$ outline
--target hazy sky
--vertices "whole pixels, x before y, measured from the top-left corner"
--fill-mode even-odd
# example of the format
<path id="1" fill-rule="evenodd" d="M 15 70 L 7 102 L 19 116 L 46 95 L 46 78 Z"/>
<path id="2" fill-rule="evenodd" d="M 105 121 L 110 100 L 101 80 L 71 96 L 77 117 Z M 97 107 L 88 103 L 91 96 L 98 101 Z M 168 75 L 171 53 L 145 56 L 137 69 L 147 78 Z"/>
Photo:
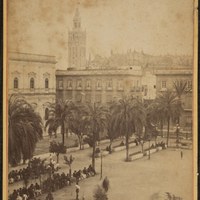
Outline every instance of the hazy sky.
<path id="1" fill-rule="evenodd" d="M 99 54 L 103 56 L 109 56 L 111 48 L 116 53 L 126 52 L 129 48 L 155 55 L 164 54 L 188 54 L 192 55 L 193 51 L 193 0 L 101 0 L 80 0 L 79 8 L 82 21 L 82 27 L 87 33 L 87 57 L 91 52 L 91 55 Z M 8 0 L 8 28 L 9 50 L 30 53 L 49 55 L 55 55 L 58 61 L 57 66 L 58 69 L 67 69 L 67 60 L 68 50 L 67 46 L 68 38 L 68 32 L 72 27 L 72 22 L 77 3 L 75 0 Z"/>

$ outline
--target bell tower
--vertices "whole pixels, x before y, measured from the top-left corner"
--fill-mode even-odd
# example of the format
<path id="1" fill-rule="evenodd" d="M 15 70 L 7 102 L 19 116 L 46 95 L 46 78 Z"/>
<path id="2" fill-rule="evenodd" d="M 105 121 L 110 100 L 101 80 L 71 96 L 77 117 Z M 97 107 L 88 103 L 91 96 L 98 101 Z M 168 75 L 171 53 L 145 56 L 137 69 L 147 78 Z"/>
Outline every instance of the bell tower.
<path id="1" fill-rule="evenodd" d="M 72 30 L 69 31 L 68 36 L 68 68 L 76 69 L 78 70 L 85 69 L 86 65 L 86 32 L 82 30 L 81 25 L 81 19 L 79 11 L 79 9 L 77 6 L 73 20 L 73 26 Z"/>

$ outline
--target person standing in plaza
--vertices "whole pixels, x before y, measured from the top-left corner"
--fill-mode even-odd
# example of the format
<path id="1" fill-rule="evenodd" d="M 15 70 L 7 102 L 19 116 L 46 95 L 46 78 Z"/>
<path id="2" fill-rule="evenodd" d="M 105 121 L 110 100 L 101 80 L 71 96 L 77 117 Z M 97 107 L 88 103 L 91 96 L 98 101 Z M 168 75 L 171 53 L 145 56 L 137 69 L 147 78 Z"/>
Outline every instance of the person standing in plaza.
<path id="1" fill-rule="evenodd" d="M 76 200 L 79 200 L 79 196 L 80 186 L 78 185 L 78 181 L 77 181 L 75 186 L 76 190 Z"/>
<path id="2" fill-rule="evenodd" d="M 183 151 L 180 152 L 181 156 L 181 160 L 183 157 Z"/>

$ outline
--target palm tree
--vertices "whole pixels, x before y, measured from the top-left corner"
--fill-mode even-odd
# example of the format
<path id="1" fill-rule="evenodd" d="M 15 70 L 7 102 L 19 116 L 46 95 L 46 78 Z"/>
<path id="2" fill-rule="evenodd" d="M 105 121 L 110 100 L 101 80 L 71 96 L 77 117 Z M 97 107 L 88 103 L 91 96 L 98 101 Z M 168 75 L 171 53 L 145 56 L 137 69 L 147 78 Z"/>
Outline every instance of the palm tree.
<path id="1" fill-rule="evenodd" d="M 93 104 L 87 104 L 85 107 L 85 115 L 86 119 L 88 122 L 88 130 L 92 135 L 91 134 L 92 142 L 93 151 L 92 154 L 92 166 L 95 170 L 95 155 L 96 143 L 99 138 L 100 138 L 100 132 L 102 132 L 106 126 L 106 116 L 107 110 L 104 106 L 100 105 L 98 105 L 95 103 Z"/>
<path id="2" fill-rule="evenodd" d="M 45 128 L 48 127 L 48 131 L 49 133 L 54 132 L 56 133 L 56 131 L 58 128 L 59 126 L 61 129 L 62 140 L 63 146 L 65 143 L 65 131 L 68 130 L 69 126 L 69 121 L 72 114 L 72 110 L 76 108 L 75 107 L 72 101 L 66 100 L 67 101 L 57 100 L 58 101 L 54 104 L 52 104 L 50 105 L 51 111 L 55 113 L 55 114 L 51 116 L 53 117 L 49 117 L 45 124 Z"/>
<path id="3" fill-rule="evenodd" d="M 44 127 L 45 131 L 47 130 L 50 137 L 50 139 L 52 135 L 54 132 L 56 138 L 57 136 L 57 131 L 58 125 L 56 124 L 55 117 L 55 103 L 48 103 L 47 112 L 45 111 L 45 125 Z"/>
<path id="4" fill-rule="evenodd" d="M 156 124 L 159 124 L 160 126 L 161 135 L 163 138 L 163 127 L 165 120 L 165 116 L 163 112 L 161 111 L 157 101 L 154 100 L 150 105 L 148 105 L 146 112 L 147 112 L 147 116 L 148 116 L 150 121 Z"/>
<path id="5" fill-rule="evenodd" d="M 130 160 L 129 159 L 129 138 L 136 130 L 141 131 L 143 126 L 145 123 L 145 111 L 143 107 L 141 102 L 137 99 L 136 99 L 131 96 L 130 96 L 119 100 L 113 107 L 113 111 L 112 114 L 115 119 L 115 121 L 114 126 L 119 130 L 120 134 L 121 135 L 125 135 L 126 139 L 126 161 Z"/>
<path id="6" fill-rule="evenodd" d="M 8 144 L 9 142 L 8 148 L 8 152 L 9 162 L 11 165 L 15 165 L 19 163 L 22 158 L 24 162 L 32 157 L 36 146 L 36 144 L 41 138 L 42 140 L 42 120 L 38 113 L 36 113 L 32 107 L 22 96 L 16 95 L 11 95 L 8 102 Z"/>
<path id="7" fill-rule="evenodd" d="M 113 140 L 119 137 L 120 135 L 121 137 L 120 132 L 116 126 L 114 126 L 115 122 L 115 118 L 113 114 L 112 116 L 112 109 L 114 105 L 114 102 L 112 102 L 112 103 L 109 107 L 109 113 L 107 113 L 106 118 L 107 118 L 107 122 L 106 125 L 108 138 L 110 139 L 110 143 L 109 148 L 110 153 L 111 153 L 112 145 Z"/>
<path id="8" fill-rule="evenodd" d="M 177 96 L 173 91 L 167 90 L 169 91 L 162 92 L 158 97 L 156 100 L 157 106 L 158 111 L 163 113 L 164 116 L 167 121 L 167 145 L 168 147 L 169 138 L 170 120 L 174 118 L 175 114 L 179 108 L 177 106 Z"/>
<path id="9" fill-rule="evenodd" d="M 175 90 L 177 97 L 178 97 L 177 106 L 179 109 L 177 113 L 176 112 L 177 117 L 176 115 L 177 119 L 177 124 L 180 124 L 180 117 L 183 110 L 182 105 L 182 96 L 186 94 L 191 91 L 192 88 L 188 88 L 187 85 L 187 81 L 180 80 L 176 80 L 178 81 L 173 82 L 173 86 Z"/>
<path id="10" fill-rule="evenodd" d="M 76 108 L 72 114 L 69 121 L 69 129 L 74 133 L 77 135 L 79 141 L 80 151 L 82 148 L 83 136 L 87 134 L 88 121 L 84 114 L 85 114 L 84 111 L 84 107 L 82 106 L 76 106 Z"/>

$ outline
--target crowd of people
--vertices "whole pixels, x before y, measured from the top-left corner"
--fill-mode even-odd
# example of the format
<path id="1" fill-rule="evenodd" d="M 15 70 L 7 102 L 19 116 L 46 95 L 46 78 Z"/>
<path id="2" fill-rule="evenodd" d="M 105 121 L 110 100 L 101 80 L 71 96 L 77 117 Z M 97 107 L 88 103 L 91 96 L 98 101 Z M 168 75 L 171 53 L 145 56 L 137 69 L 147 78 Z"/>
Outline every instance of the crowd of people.
<path id="1" fill-rule="evenodd" d="M 58 170 L 59 169 L 59 165 L 52 159 L 50 159 L 50 162 L 46 162 L 46 159 L 42 160 L 39 158 L 34 158 L 29 161 L 28 166 L 18 170 L 13 170 L 9 172 L 8 176 L 8 180 L 9 184 L 11 184 L 15 182 L 27 179 L 34 178 L 38 178 L 38 176 L 44 174 L 48 173 L 50 169 L 53 171 L 53 172 Z"/>
<path id="2" fill-rule="evenodd" d="M 73 176 L 76 180 L 76 182 L 81 180 L 85 178 L 89 178 L 88 177 L 96 175 L 96 171 L 94 169 L 90 164 L 88 168 L 84 167 L 84 169 L 82 170 L 77 171 L 75 170 L 73 174 Z"/>
<path id="3" fill-rule="evenodd" d="M 9 184 L 11 184 L 18 181 L 23 180 L 29 173 L 30 175 L 29 168 L 28 166 L 27 168 L 25 168 L 18 170 L 13 170 L 9 172 L 8 176 L 8 180 Z"/>
<path id="4" fill-rule="evenodd" d="M 166 143 L 162 141 L 160 142 L 156 142 L 156 143 L 151 145 L 151 148 L 162 147 L 162 149 L 166 149 L 167 147 Z"/>
<path id="5" fill-rule="evenodd" d="M 46 192 L 52 191 L 53 192 L 62 188 L 66 186 L 70 185 L 74 182 L 78 183 L 81 180 L 96 175 L 96 173 L 94 169 L 90 164 L 88 168 L 84 167 L 83 170 L 74 171 L 70 177 L 70 174 L 65 174 L 64 172 L 60 173 L 54 173 L 52 170 L 52 172 L 47 179 L 43 182 L 41 186 L 37 183 L 34 185 L 32 184 L 28 187 L 19 188 L 18 190 L 14 190 L 12 194 L 9 195 L 9 200 L 29 200 L 34 199 L 43 193 L 48 193 Z"/>
<path id="6" fill-rule="evenodd" d="M 43 193 L 42 192 L 40 185 L 37 183 L 34 184 L 31 184 L 30 186 L 26 188 L 27 187 L 22 187 L 16 190 L 14 190 L 12 194 L 10 194 L 8 199 L 11 200 L 29 200 L 34 199 Z"/>

